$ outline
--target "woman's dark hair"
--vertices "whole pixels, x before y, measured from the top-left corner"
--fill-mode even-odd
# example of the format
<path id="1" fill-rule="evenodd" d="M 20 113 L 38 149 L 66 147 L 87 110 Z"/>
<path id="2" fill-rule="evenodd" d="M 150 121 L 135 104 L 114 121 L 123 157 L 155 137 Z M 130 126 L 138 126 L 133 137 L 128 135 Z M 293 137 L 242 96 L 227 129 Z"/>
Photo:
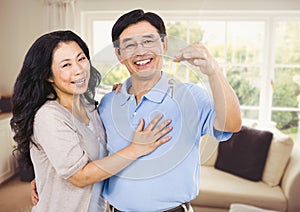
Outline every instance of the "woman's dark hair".
<path id="1" fill-rule="evenodd" d="M 146 12 L 146 13 L 141 9 L 137 9 L 132 11 L 131 11 L 123 15 L 117 20 L 112 29 L 112 41 L 114 45 L 115 49 L 119 47 L 119 37 L 122 32 L 129 26 L 133 24 L 135 24 L 142 21 L 146 21 L 148 22 L 157 29 L 162 38 L 162 42 L 166 34 L 166 29 L 163 21 L 161 17 L 154 13 L 150 12 Z"/>
<path id="2" fill-rule="evenodd" d="M 14 139 L 18 145 L 16 149 L 19 153 L 18 158 L 21 167 L 26 167 L 27 165 L 31 165 L 30 152 L 29 150 L 31 142 L 35 145 L 31 138 L 33 134 L 33 126 L 35 114 L 42 105 L 48 100 L 56 100 L 57 94 L 48 79 L 52 76 L 52 72 L 51 68 L 54 50 L 55 50 L 61 42 L 66 43 L 72 41 L 76 42 L 81 48 L 88 59 L 90 60 L 89 49 L 82 39 L 72 31 L 55 31 L 50 33 L 43 35 L 36 40 L 30 48 L 27 53 L 24 60 L 23 65 L 15 83 L 12 98 L 12 111 L 13 115 L 10 123 L 11 127 L 14 132 Z M 90 74 L 90 78 L 87 91 L 83 95 L 88 102 L 94 105 L 96 105 L 94 98 L 96 85 L 97 87 L 100 83 L 101 77 L 100 73 L 91 65 Z"/>

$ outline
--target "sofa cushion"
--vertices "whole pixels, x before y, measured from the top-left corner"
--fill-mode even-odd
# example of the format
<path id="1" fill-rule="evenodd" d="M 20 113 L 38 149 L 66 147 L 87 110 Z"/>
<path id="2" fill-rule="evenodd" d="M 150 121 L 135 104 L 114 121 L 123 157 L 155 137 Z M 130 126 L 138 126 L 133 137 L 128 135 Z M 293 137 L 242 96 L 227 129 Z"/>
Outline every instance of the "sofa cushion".
<path id="1" fill-rule="evenodd" d="M 273 135 L 274 134 L 266 161 L 265 168 L 263 172 L 262 181 L 269 185 L 270 186 L 276 186 L 279 184 L 282 177 L 285 169 L 287 165 L 291 152 L 292 151 L 294 142 L 293 141 L 289 136 L 282 133 L 278 131 L 273 131 Z"/>
<path id="2" fill-rule="evenodd" d="M 241 204 L 237 203 L 234 203 L 230 205 L 230 209 L 229 212 L 277 212 L 279 211 L 269 210 L 257 207 L 250 205 Z"/>
<path id="3" fill-rule="evenodd" d="M 193 206 L 198 207 L 229 208 L 232 203 L 238 203 L 251 205 L 262 208 L 273 210 L 282 211 L 286 211 L 287 207 L 287 202 L 285 197 L 280 187 L 279 186 L 271 187 L 267 185 L 262 181 L 258 182 L 250 181 L 240 177 L 219 170 L 212 167 L 205 166 L 201 166 L 200 181 L 200 188 L 199 195 L 193 200 L 191 202 Z"/>
<path id="4" fill-rule="evenodd" d="M 254 181 L 259 181 L 261 180 L 267 156 L 272 139 L 273 135 L 271 132 L 259 130 L 243 126 L 239 132 L 233 134 L 232 137 L 227 141 L 219 143 L 217 159 L 215 165 L 216 168 L 247 179 Z"/>
<path id="5" fill-rule="evenodd" d="M 217 158 L 218 147 L 219 143 L 216 139 L 211 136 L 207 135 L 205 135 L 201 138 L 200 147 L 200 157 L 201 165 L 206 166 L 214 166 Z"/>

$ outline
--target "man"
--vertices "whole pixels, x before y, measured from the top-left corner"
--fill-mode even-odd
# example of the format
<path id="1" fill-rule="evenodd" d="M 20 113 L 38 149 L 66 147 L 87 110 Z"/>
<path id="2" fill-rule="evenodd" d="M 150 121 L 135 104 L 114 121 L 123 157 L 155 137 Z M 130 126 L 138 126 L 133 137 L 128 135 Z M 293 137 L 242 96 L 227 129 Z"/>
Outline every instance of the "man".
<path id="1" fill-rule="evenodd" d="M 238 99 L 233 90 L 221 72 L 218 64 L 203 45 L 199 43 L 192 44 L 181 50 L 174 58 L 175 62 L 186 61 L 197 67 L 203 74 L 207 75 L 212 94 L 212 98 L 205 89 L 189 83 L 181 83 L 173 79 L 168 79 L 167 75 L 162 71 L 163 57 L 167 50 L 168 41 L 163 20 L 157 15 L 153 13 L 146 13 L 142 10 L 134 10 L 121 16 L 116 22 L 112 30 L 112 39 L 114 43 L 115 53 L 121 63 L 127 67 L 131 77 L 124 82 L 120 94 L 110 93 L 102 98 L 99 108 L 99 112 L 107 133 L 107 147 L 110 155 L 114 153 L 128 145 L 131 137 L 140 119 L 144 119 L 147 124 L 157 113 L 162 113 L 164 117 L 173 121 L 172 125 L 171 140 L 150 154 L 141 157 L 124 170 L 106 181 L 103 192 L 103 197 L 109 201 L 111 211 L 193 211 L 189 203 L 199 193 L 200 161 L 199 143 L 201 135 L 208 134 L 221 141 L 230 138 L 231 134 L 240 130 L 241 124 L 241 119 Z"/>

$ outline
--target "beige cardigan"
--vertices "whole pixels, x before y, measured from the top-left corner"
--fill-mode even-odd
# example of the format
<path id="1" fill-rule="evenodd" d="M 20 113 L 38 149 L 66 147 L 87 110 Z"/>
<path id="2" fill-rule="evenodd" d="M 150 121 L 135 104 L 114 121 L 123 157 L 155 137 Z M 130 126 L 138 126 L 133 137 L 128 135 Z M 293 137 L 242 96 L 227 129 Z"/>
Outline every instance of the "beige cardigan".
<path id="1" fill-rule="evenodd" d="M 101 121 L 97 112 L 93 107 L 86 110 L 90 120 L 89 126 L 80 122 L 66 109 L 56 101 L 48 101 L 39 109 L 35 117 L 34 126 L 33 140 L 38 146 L 31 145 L 30 152 L 34 167 L 37 186 L 37 190 L 39 195 L 39 201 L 37 205 L 33 207 L 33 211 L 51 211 L 55 212 L 60 211 L 87 211 L 91 196 L 92 186 L 87 186 L 83 188 L 76 187 L 66 180 L 90 161 L 100 158 L 100 148 L 105 148 L 105 132 Z"/>

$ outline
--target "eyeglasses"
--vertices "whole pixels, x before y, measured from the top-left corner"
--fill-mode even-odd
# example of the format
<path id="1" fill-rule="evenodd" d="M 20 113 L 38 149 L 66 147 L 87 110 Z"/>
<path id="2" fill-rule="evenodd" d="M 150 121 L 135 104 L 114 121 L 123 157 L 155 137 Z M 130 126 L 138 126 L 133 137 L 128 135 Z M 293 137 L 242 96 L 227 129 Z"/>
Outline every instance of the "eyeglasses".
<path id="1" fill-rule="evenodd" d="M 134 40 L 128 40 L 123 42 L 122 45 L 124 47 L 120 47 L 120 49 L 125 51 L 126 53 L 130 53 L 134 52 L 137 48 L 139 44 L 144 48 L 151 48 L 156 46 L 157 45 L 157 41 L 160 41 L 158 40 L 162 38 L 160 37 L 156 38 L 152 37 L 142 38 L 141 42 L 138 42 Z"/>

